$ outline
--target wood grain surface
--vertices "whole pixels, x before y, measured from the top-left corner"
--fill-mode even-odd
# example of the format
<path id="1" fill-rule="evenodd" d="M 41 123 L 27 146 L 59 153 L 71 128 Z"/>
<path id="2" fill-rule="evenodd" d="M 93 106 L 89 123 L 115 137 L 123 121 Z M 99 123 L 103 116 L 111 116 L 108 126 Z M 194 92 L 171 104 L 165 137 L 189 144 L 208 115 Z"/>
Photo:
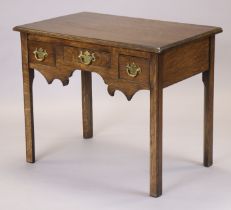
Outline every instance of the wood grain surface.
<path id="1" fill-rule="evenodd" d="M 162 193 L 162 117 L 163 95 L 162 76 L 162 72 L 161 70 L 163 63 L 162 57 L 154 55 L 151 62 L 151 74 L 150 78 L 152 83 L 150 91 L 150 196 L 159 197 Z"/>
<path id="2" fill-rule="evenodd" d="M 124 55 L 120 54 L 122 55 L 119 55 L 119 79 L 122 79 L 127 80 L 133 82 L 144 84 L 148 84 L 149 82 L 149 69 L 150 63 L 149 59 L 142 58 L 133 56 Z M 126 67 L 127 65 L 131 64 L 134 63 L 139 67 L 140 67 L 141 71 L 136 77 L 132 77 L 127 74 Z"/>
<path id="3" fill-rule="evenodd" d="M 39 64 L 42 62 L 37 61 L 33 52 L 37 49 L 42 48 L 46 50 L 48 54 L 48 55 L 42 63 L 44 64 L 42 65 L 55 66 L 56 66 L 56 61 L 55 46 L 51 44 L 44 42 L 28 41 L 28 50 L 29 62 L 31 63 L 35 63 Z"/>
<path id="4" fill-rule="evenodd" d="M 134 18 L 103 14 L 84 12 L 50 19 L 33 23 L 15 27 L 14 30 L 30 33 L 71 40 L 88 42 L 101 44 L 103 45 L 118 46 L 126 48 L 130 48 L 159 53 L 168 48 L 177 46 L 184 43 L 198 38 L 207 36 L 221 32 L 223 30 L 218 27 L 205 26 L 172 22 L 170 22 L 138 18 Z"/>
<path id="5" fill-rule="evenodd" d="M 33 92 L 32 88 L 34 76 L 34 70 L 30 68 L 29 69 L 28 60 L 28 49 L 27 34 L 23 33 L 21 33 L 21 41 L 22 59 L 22 63 L 23 83 L 24 103 L 25 124 L 25 128 L 26 146 L 26 158 L 27 162 L 34 163 L 35 161 L 35 151 L 34 132 L 34 127 L 33 106 Z"/>
<path id="6" fill-rule="evenodd" d="M 163 69 L 162 67 L 163 75 L 163 86 L 166 87 L 188 78 L 199 73 L 203 72 L 208 70 L 209 66 L 209 38 L 205 38 L 197 40 L 185 44 L 181 46 L 174 48 L 168 50 L 163 53 Z"/>
<path id="7" fill-rule="evenodd" d="M 82 113 L 83 131 L 83 137 L 86 138 L 91 138 L 93 135 L 93 121 L 92 102 L 92 79 L 91 72 L 87 72 L 83 71 L 81 73 L 82 91 Z"/>
<path id="8" fill-rule="evenodd" d="M 214 64 L 215 44 L 215 38 L 213 35 L 210 39 L 210 55 L 209 62 L 209 70 L 203 73 L 204 93 L 204 166 L 208 167 L 212 165 L 213 163 L 213 119 L 214 89 Z"/>
<path id="9" fill-rule="evenodd" d="M 34 75 L 34 69 L 38 70 L 46 79 L 49 84 L 55 79 L 59 79 L 64 85 L 68 84 L 69 78 L 76 69 L 81 70 L 82 96 L 83 138 L 89 138 L 93 137 L 92 83 L 92 72 L 98 73 L 107 85 L 108 93 L 113 96 L 116 90 L 121 90 L 129 101 L 138 90 L 150 90 L 150 196 L 157 197 L 162 194 L 162 142 L 163 88 L 193 76 L 199 73 L 203 73 L 204 91 L 204 166 L 211 166 L 213 161 L 213 114 L 214 68 L 215 34 L 223 31 L 218 27 L 205 26 L 126 17 L 84 12 L 15 27 L 14 30 L 21 31 L 23 78 L 25 122 L 26 132 L 26 157 L 28 162 L 35 162 L 34 139 L 33 98 L 32 86 Z M 87 64 L 81 63 L 79 57 L 80 52 L 87 51 L 94 54 L 96 61 Z M 126 71 L 126 66 L 134 62 L 141 70 L 135 78 Z M 41 47 L 49 53 L 43 61 L 39 61 L 34 56 L 33 51 Z"/>

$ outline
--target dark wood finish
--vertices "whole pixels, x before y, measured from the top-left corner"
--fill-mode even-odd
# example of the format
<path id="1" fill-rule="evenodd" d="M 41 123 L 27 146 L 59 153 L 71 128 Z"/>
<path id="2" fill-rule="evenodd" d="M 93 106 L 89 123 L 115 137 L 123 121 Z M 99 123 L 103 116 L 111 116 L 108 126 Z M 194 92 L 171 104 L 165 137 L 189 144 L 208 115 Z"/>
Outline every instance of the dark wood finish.
<path id="1" fill-rule="evenodd" d="M 154 197 L 159 197 L 162 193 L 162 102 L 163 98 L 162 75 L 162 57 L 158 57 L 155 55 L 153 55 L 150 72 L 151 73 L 150 84 L 151 82 L 150 95 L 150 195 Z"/>
<path id="2" fill-rule="evenodd" d="M 122 91 L 129 101 L 138 90 L 150 90 L 150 196 L 157 197 L 162 194 L 162 122 L 163 88 L 193 76 L 199 73 L 203 73 L 205 99 L 204 126 L 204 166 L 212 165 L 213 119 L 214 57 L 215 35 L 223 30 L 218 27 L 204 26 L 125 17 L 84 12 L 15 27 L 14 30 L 21 31 L 22 43 L 22 54 L 23 72 L 26 132 L 27 162 L 35 162 L 34 150 L 33 104 L 32 99 L 32 85 L 34 73 L 34 69 L 38 70 L 46 79 L 49 84 L 55 79 L 59 79 L 64 85 L 68 84 L 69 78 L 77 68 L 81 70 L 82 88 L 83 138 L 89 138 L 93 136 L 92 87 L 92 72 L 95 72 L 101 76 L 108 87 L 108 93 L 113 96 L 116 90 Z M 81 63 L 79 57 L 80 51 L 87 51 L 95 55 L 96 60 L 88 65 Z M 32 51 L 41 47 L 48 52 L 48 56 L 42 61 L 37 61 Z M 126 66 L 134 62 L 142 71 L 135 77 L 127 73 Z"/>
<path id="3" fill-rule="evenodd" d="M 112 80 L 107 80 L 108 85 L 109 84 L 107 89 L 109 94 L 112 96 L 114 96 L 116 90 L 120 90 L 126 97 L 128 101 L 130 101 L 134 95 L 134 94 L 140 90 L 149 90 L 149 85 L 148 88 L 146 84 L 141 84 L 125 81 L 127 80 L 119 80 L 115 82 Z"/>
<path id="4" fill-rule="evenodd" d="M 93 52 L 96 60 L 92 63 L 91 67 L 92 66 L 98 66 L 106 68 L 110 68 L 111 64 L 111 55 L 109 52 L 103 51 L 94 50 L 94 48 L 90 48 L 90 49 L 83 48 L 67 47 L 65 45 L 64 50 L 64 63 L 68 65 L 77 67 L 81 65 L 83 65 L 82 64 L 78 56 L 79 56 L 81 51 L 83 52 L 87 51 L 86 50 L 92 54 Z"/>
<path id="5" fill-rule="evenodd" d="M 91 138 L 93 135 L 93 122 L 92 103 L 92 79 L 91 72 L 87 72 L 83 71 L 81 72 L 82 88 L 82 112 L 83 130 L 83 137 L 86 138 Z"/>
<path id="6" fill-rule="evenodd" d="M 125 48 L 129 48 L 159 53 L 166 49 L 177 46 L 202 37 L 208 36 L 212 34 L 221 32 L 223 29 L 216 27 L 195 25 L 189 24 L 170 22 L 137 18 L 134 18 L 94 13 L 84 12 L 60 17 L 15 27 L 14 30 L 53 37 L 84 42 L 96 43 L 109 46 L 113 46 Z"/>
<path id="7" fill-rule="evenodd" d="M 163 86 L 166 87 L 173 84 L 197 74 L 208 70 L 209 66 L 209 38 L 204 38 L 206 39 L 200 39 L 169 50 L 163 53 Z"/>
<path id="8" fill-rule="evenodd" d="M 52 66 L 56 66 L 55 47 L 56 46 L 46 43 L 40 42 L 28 41 L 29 57 L 29 62 L 32 63 L 39 64 L 42 62 L 40 62 L 36 60 L 33 52 L 37 49 L 41 47 L 47 51 L 48 55 L 42 63 L 45 65 Z"/>
<path id="9" fill-rule="evenodd" d="M 72 41 L 48 37 L 33 35 L 29 35 L 28 37 L 30 44 L 30 53 L 29 51 L 30 61 L 29 66 L 39 71 L 46 79 L 49 84 L 55 79 L 59 79 L 66 86 L 69 82 L 69 78 L 75 69 L 83 69 L 86 71 L 95 72 L 101 75 L 105 82 L 105 83 L 109 85 L 108 89 L 109 95 L 114 95 L 115 90 L 118 89 L 124 93 L 129 101 L 137 91 L 143 89 L 149 89 L 149 71 L 150 53 L 129 49 L 117 48 L 113 48 L 100 45 L 86 43 L 84 42 L 74 42 Z M 96 61 L 89 65 L 85 65 L 79 62 L 80 61 L 78 57 L 80 50 L 87 50 L 92 53 L 95 53 Z M 130 62 L 136 62 L 142 69 L 142 73 L 135 78 L 128 76 L 125 70 L 125 66 Z M 48 51 L 48 56 L 44 61 L 40 62 L 36 61 L 33 52 L 35 49 L 42 47 Z M 131 82 L 128 86 L 127 79 Z"/>
<path id="10" fill-rule="evenodd" d="M 119 55 L 119 78 L 121 79 L 128 80 L 133 82 L 145 84 L 149 84 L 149 60 L 147 59 L 133 56 L 123 55 Z M 127 64 L 130 64 L 134 62 L 137 65 L 142 69 L 141 73 L 136 76 L 137 77 L 132 77 L 127 74 L 126 69 Z"/>
<path id="11" fill-rule="evenodd" d="M 208 167 L 212 165 L 213 163 L 213 111 L 214 91 L 214 63 L 215 43 L 215 37 L 211 35 L 210 41 L 209 66 L 209 70 L 203 73 L 204 93 L 204 166 Z"/>
<path id="12" fill-rule="evenodd" d="M 21 38 L 22 58 L 22 65 L 23 79 L 24 105 L 25 123 L 25 127 L 26 147 L 26 158 L 27 162 L 34 163 L 35 161 L 35 155 L 34 136 L 34 129 L 33 108 L 33 96 L 32 85 L 34 77 L 34 70 L 29 68 L 28 63 L 28 57 L 27 38 L 27 34 L 23 33 L 21 33 Z"/>

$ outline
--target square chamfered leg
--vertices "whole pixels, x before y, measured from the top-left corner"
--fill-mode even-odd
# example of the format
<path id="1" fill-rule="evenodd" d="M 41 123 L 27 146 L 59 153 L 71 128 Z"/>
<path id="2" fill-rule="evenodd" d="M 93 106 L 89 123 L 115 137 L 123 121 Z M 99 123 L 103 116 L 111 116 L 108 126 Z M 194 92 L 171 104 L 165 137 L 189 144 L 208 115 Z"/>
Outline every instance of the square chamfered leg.
<path id="1" fill-rule="evenodd" d="M 81 71 L 82 89 L 82 112 L 83 130 L 83 137 L 86 138 L 91 138 L 93 135 L 93 122 L 92 103 L 92 73 L 90 72 L 85 71 Z"/>
<path id="2" fill-rule="evenodd" d="M 34 76 L 34 70 L 29 68 L 28 63 L 27 39 L 27 35 L 21 32 L 22 57 L 22 61 L 23 81 L 24 103 L 25 124 L 25 128 L 26 146 L 26 158 L 27 162 L 34 163 L 35 161 L 34 131 L 33 107 L 33 94 L 32 87 Z"/>
<path id="3" fill-rule="evenodd" d="M 151 77 L 154 79 L 151 81 L 150 96 L 150 196 L 157 197 L 159 197 L 162 193 L 162 110 L 163 90 L 162 83 L 161 70 L 158 65 L 155 65 L 159 62 L 155 59 L 155 55 L 153 61 L 151 64 Z"/>
<path id="4" fill-rule="evenodd" d="M 213 111 L 214 91 L 214 62 L 215 42 L 215 38 L 213 35 L 210 39 L 209 60 L 209 70 L 204 72 L 202 76 L 204 85 L 204 166 L 208 167 L 212 165 L 213 163 Z"/>

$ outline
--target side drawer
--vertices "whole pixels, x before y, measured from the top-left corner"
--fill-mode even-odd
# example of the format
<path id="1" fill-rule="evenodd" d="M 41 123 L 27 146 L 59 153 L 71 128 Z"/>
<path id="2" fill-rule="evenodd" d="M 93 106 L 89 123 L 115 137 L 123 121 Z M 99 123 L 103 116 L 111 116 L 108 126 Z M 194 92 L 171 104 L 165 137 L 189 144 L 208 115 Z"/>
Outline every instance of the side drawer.
<path id="1" fill-rule="evenodd" d="M 142 84 L 148 84 L 149 82 L 149 62 L 150 62 L 148 58 L 139 57 L 130 55 L 126 55 L 120 54 L 119 57 L 119 79 L 127 80 L 130 81 Z"/>
<path id="2" fill-rule="evenodd" d="M 28 43 L 29 57 L 29 61 L 30 63 L 41 64 L 51 66 L 56 66 L 56 62 L 55 47 L 53 44 L 51 44 L 44 42 L 33 41 L 29 41 Z"/>

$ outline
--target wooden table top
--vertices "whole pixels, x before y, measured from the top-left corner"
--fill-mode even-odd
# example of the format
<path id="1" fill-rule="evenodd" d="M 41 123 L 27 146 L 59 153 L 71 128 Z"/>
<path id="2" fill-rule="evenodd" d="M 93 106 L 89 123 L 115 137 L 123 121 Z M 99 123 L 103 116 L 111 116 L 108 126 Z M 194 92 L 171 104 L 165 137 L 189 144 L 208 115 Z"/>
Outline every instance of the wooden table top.
<path id="1" fill-rule="evenodd" d="M 78 13 L 69 15 L 50 19 L 20 26 L 16 26 L 14 30 L 22 32 L 30 33 L 65 39 L 95 43 L 112 46 L 116 46 L 141 50 L 159 53 L 166 49 L 177 46 L 184 43 L 213 34 L 222 32 L 222 28 L 218 27 L 206 26 L 154 20 L 137 18 L 126 17 L 102 14 L 85 12 Z"/>

